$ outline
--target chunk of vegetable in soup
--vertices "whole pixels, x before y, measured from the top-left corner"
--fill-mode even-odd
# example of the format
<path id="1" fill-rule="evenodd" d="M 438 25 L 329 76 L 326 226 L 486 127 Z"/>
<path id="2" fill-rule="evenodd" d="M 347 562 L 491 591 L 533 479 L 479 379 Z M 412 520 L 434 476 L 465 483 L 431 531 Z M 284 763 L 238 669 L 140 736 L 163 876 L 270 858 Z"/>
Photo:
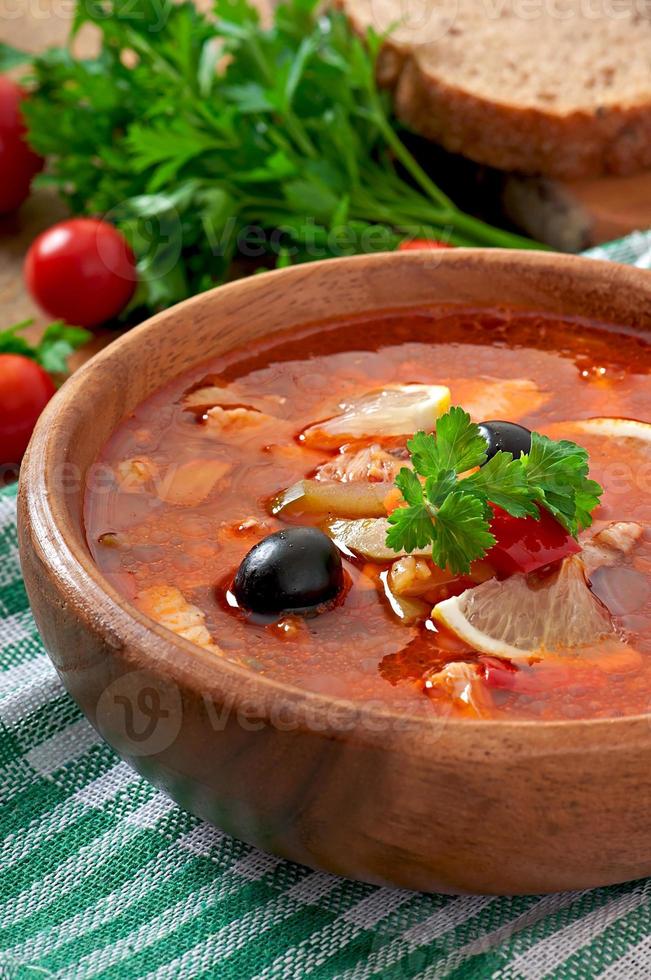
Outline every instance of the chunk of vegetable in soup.
<path id="1" fill-rule="evenodd" d="M 651 704 L 651 351 L 650 339 L 613 327 L 522 312 L 445 307 L 311 326 L 228 354 L 181 376 L 145 400 L 117 429 L 89 475 L 85 504 L 86 531 L 92 554 L 108 581 L 145 613 L 215 656 L 231 659 L 265 675 L 309 690 L 425 715 L 435 713 L 459 718 L 534 719 L 597 718 L 648 711 Z M 485 423 L 486 455 L 528 452 L 540 436 L 577 443 L 589 452 L 590 478 L 603 486 L 601 501 L 576 540 L 548 509 L 520 519 L 496 507 L 487 510 L 496 541 L 460 572 L 435 565 L 430 547 L 391 546 L 386 542 L 392 514 L 406 503 L 397 485 L 425 485 L 408 443 L 416 428 L 433 433 L 450 404 L 464 408 L 474 423 Z M 319 552 L 306 556 L 301 596 L 286 595 L 250 598 L 251 584 L 236 576 L 245 557 L 264 539 L 275 545 L 252 552 L 260 557 L 255 584 L 281 582 L 283 551 L 294 538 L 269 537 L 296 525 L 320 529 Z"/>

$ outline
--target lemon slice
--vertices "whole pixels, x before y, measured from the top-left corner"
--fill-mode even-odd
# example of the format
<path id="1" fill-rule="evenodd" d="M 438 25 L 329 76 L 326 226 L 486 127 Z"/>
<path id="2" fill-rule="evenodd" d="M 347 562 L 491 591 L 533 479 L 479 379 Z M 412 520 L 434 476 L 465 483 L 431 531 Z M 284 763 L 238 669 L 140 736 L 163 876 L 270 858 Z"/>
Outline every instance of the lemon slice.
<path id="1" fill-rule="evenodd" d="M 640 440 L 651 443 L 651 423 L 633 419 L 614 417 L 597 417 L 571 422 L 572 427 L 581 431 L 611 438 Z"/>
<path id="2" fill-rule="evenodd" d="M 430 432 L 434 430 L 437 418 L 449 409 L 451 402 L 450 390 L 445 385 L 405 384 L 370 392 L 342 405 L 343 413 L 309 427 L 302 433 L 302 440 L 309 446 L 332 448 L 351 440 L 377 436 L 383 437 L 410 435 L 419 430 Z"/>
<path id="3" fill-rule="evenodd" d="M 504 581 L 492 580 L 435 605 L 432 615 L 434 620 L 442 624 L 476 651 L 515 660 L 542 657 L 548 653 L 588 646 L 616 636 L 608 611 L 590 591 L 581 558 L 573 557 L 564 561 L 559 571 L 551 578 L 541 581 L 531 576 L 516 575 Z"/>

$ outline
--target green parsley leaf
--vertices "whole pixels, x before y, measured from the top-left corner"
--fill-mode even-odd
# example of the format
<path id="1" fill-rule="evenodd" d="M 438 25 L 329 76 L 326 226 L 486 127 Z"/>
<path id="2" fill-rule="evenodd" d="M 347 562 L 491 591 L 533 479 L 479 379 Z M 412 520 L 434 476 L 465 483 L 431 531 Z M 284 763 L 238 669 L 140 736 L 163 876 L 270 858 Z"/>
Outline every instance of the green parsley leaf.
<path id="1" fill-rule="evenodd" d="M 425 492 L 427 500 L 434 506 L 440 506 L 443 502 L 449 493 L 453 492 L 457 486 L 457 476 L 454 470 L 446 470 L 435 476 L 427 477 L 425 481 Z"/>
<path id="2" fill-rule="evenodd" d="M 436 436 L 421 431 L 416 433 L 407 444 L 416 472 L 425 477 L 437 477 L 441 472 L 452 471 L 457 474 L 482 464 L 486 458 L 486 440 L 482 437 L 477 425 L 471 422 L 470 417 L 461 407 L 454 406 L 436 422 Z"/>
<path id="3" fill-rule="evenodd" d="M 423 487 L 415 472 L 403 466 L 396 477 L 395 483 L 407 503 L 411 505 L 418 506 L 423 505 L 424 501 Z"/>
<path id="4" fill-rule="evenodd" d="M 396 509 L 387 519 L 390 525 L 387 535 L 387 546 L 399 551 L 404 549 L 410 551 L 423 548 L 431 541 L 433 532 L 431 516 L 426 504 L 422 485 L 417 475 L 410 469 L 403 467 L 396 476 L 395 482 L 409 506 Z"/>
<path id="5" fill-rule="evenodd" d="M 4 330 L 0 331 L 0 353 L 5 354 L 16 354 L 28 357 L 34 359 L 34 349 L 25 338 L 21 335 L 22 331 L 29 327 L 34 322 L 30 319 L 27 319 Z"/>
<path id="6" fill-rule="evenodd" d="M 424 505 L 409 505 L 411 506 L 396 509 L 388 518 L 389 526 L 386 540 L 387 546 L 397 551 L 404 550 L 409 552 L 426 547 L 433 537 L 435 532 L 430 514 Z"/>
<path id="7" fill-rule="evenodd" d="M 593 522 L 593 512 L 599 504 L 603 489 L 600 484 L 593 480 L 589 479 L 584 479 L 579 487 L 575 492 L 575 499 L 576 507 L 575 520 L 579 531 L 591 526 Z"/>
<path id="8" fill-rule="evenodd" d="M 460 406 L 452 406 L 448 412 L 439 418 L 436 425 L 436 445 L 441 469 L 453 469 L 458 474 L 485 463 L 487 445 L 476 424 L 472 423 L 469 415 Z"/>
<path id="9" fill-rule="evenodd" d="M 497 541 L 491 533 L 481 499 L 458 491 L 448 495 L 437 513 L 433 527 L 432 546 L 433 561 L 441 568 L 448 567 L 454 574 L 462 574 L 469 571 L 471 562 L 482 557 Z"/>
<path id="10" fill-rule="evenodd" d="M 60 321 L 50 324 L 45 330 L 38 345 L 33 346 L 21 333 L 32 324 L 33 320 L 25 320 L 0 332 L 0 353 L 11 353 L 21 355 L 37 362 L 50 374 L 63 374 L 67 372 L 67 362 L 70 355 L 88 341 L 92 335 L 89 331 L 76 327 L 71 327 Z"/>
<path id="11" fill-rule="evenodd" d="M 407 448 L 411 456 L 412 463 L 416 472 L 425 477 L 437 475 L 441 469 L 440 457 L 436 438 L 432 435 L 419 430 L 407 443 Z"/>
<path id="12" fill-rule="evenodd" d="M 68 369 L 68 360 L 71 354 L 84 345 L 93 336 L 90 332 L 82 328 L 70 326 L 60 321 L 51 324 L 46 328 L 36 349 L 36 358 L 38 362 L 48 373 L 66 373 Z"/>
<path id="13" fill-rule="evenodd" d="M 499 451 L 478 470 L 460 481 L 464 492 L 474 494 L 487 504 L 491 503 L 500 507 L 514 517 L 539 516 L 539 511 L 532 498 L 533 495 L 520 459 L 514 460 L 512 454 Z"/>
<path id="14" fill-rule="evenodd" d="M 603 489 L 594 481 L 588 479 L 589 463 L 587 450 L 568 440 L 555 441 L 537 433 L 532 433 L 531 453 L 521 458 L 528 484 L 540 503 L 574 536 L 591 523 L 591 512 L 598 504 Z"/>
<path id="15" fill-rule="evenodd" d="M 5 73 L 18 66 L 29 63 L 34 56 L 30 53 L 22 51 L 3 42 L 0 42 L 0 72 Z"/>

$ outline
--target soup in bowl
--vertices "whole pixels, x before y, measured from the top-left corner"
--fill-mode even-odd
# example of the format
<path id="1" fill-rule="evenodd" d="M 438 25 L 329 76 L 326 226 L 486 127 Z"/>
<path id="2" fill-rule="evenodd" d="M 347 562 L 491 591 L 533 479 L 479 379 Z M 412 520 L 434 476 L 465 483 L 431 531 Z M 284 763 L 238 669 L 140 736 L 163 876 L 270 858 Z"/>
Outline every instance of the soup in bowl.
<path id="1" fill-rule="evenodd" d="M 146 615 L 209 650 L 283 683 L 338 697 L 371 701 L 417 713 L 448 712 L 458 717 L 544 719 L 611 717 L 646 710 L 651 683 L 651 423 L 651 347 L 641 336 L 596 329 L 595 324 L 538 313 L 436 306 L 397 314 L 387 312 L 311 325 L 302 332 L 259 341 L 197 366 L 153 394 L 121 423 L 90 472 L 84 505 L 89 549 L 106 578 Z M 426 542 L 386 542 L 409 506 L 398 485 L 403 469 L 423 483 L 432 476 L 415 473 L 414 433 L 434 434 L 425 451 L 440 451 L 439 429 L 455 418 L 451 402 L 467 413 L 456 439 L 485 438 L 476 458 L 464 458 L 448 501 L 477 501 L 461 488 L 493 467 L 486 492 L 493 543 L 461 567 L 453 567 Z M 557 512 L 536 503 L 521 517 L 522 495 L 506 473 L 501 487 L 498 467 L 531 452 L 531 431 L 549 437 L 538 452 L 554 453 L 544 479 L 557 480 L 556 494 L 570 494 L 577 456 L 553 451 L 569 441 L 587 450 L 590 477 L 604 489 L 592 499 L 594 518 L 573 535 Z M 463 515 L 445 534 L 461 536 L 472 516 Z M 494 502 L 513 492 L 515 516 Z M 437 469 L 439 481 L 451 471 L 448 460 Z"/>
<path id="2" fill-rule="evenodd" d="M 651 691 L 651 433 L 649 281 L 641 272 L 568 258 L 463 252 L 346 259 L 234 284 L 163 314 L 114 345 L 69 382 L 36 434 L 22 480 L 22 536 L 26 579 L 46 644 L 71 691 L 108 741 L 184 805 L 253 843 L 310 864 L 371 880 L 444 890 L 539 891 L 622 880 L 651 868 L 651 848 L 628 848 L 622 827 L 640 838 L 622 788 L 642 772 L 651 747 L 647 715 Z M 639 785 L 636 808 L 649 791 Z"/>

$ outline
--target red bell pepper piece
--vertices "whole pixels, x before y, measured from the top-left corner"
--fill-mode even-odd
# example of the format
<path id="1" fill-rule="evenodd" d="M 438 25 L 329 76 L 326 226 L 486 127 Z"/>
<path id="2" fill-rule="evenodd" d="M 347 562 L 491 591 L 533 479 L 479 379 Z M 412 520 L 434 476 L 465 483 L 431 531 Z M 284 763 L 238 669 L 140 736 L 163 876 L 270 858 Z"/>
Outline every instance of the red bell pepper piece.
<path id="1" fill-rule="evenodd" d="M 501 690 L 513 690 L 516 684 L 516 680 L 515 676 L 519 671 L 518 667 L 510 661 L 490 656 L 480 656 L 478 660 L 485 681 L 489 687 Z"/>
<path id="2" fill-rule="evenodd" d="M 556 664 L 547 664 L 543 662 L 532 666 L 526 665 L 516 665 L 509 661 L 489 656 L 482 656 L 478 658 L 481 674 L 486 684 L 491 690 L 498 690 L 531 697 L 536 697 L 560 690 L 574 683 L 589 685 L 601 683 L 604 676 L 597 667 L 579 660 L 564 667 Z"/>
<path id="3" fill-rule="evenodd" d="M 539 521 L 532 517 L 514 518 L 500 508 L 492 504 L 494 515 L 491 525 L 491 530 L 497 540 L 496 545 L 487 552 L 486 559 L 495 570 L 498 576 L 505 577 L 517 573 L 528 573 L 576 553 L 581 550 L 577 542 L 547 510 L 541 508 Z"/>

